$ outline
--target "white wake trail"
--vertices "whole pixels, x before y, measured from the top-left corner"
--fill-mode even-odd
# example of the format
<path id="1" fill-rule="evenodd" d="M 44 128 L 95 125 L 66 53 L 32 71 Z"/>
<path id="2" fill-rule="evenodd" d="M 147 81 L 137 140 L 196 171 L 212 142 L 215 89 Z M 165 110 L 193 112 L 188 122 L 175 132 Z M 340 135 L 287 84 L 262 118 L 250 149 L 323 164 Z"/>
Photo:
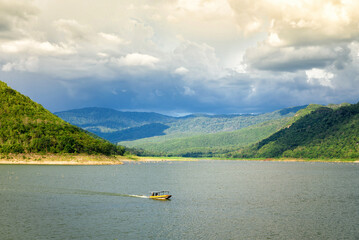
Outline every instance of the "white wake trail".
<path id="1" fill-rule="evenodd" d="M 150 198 L 148 196 L 142 195 L 128 195 L 131 197 L 144 198 Z"/>

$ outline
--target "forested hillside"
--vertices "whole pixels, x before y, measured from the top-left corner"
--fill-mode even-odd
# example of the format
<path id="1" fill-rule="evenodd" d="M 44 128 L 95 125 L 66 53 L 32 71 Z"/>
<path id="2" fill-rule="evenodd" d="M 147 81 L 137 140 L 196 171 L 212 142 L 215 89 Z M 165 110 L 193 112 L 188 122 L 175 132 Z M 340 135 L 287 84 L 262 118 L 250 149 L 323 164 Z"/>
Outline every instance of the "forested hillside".
<path id="1" fill-rule="evenodd" d="M 145 150 L 144 152 L 138 151 L 135 153 L 140 154 L 146 154 L 170 156 L 199 157 L 204 157 L 223 156 L 227 153 L 254 143 L 272 134 L 280 129 L 287 124 L 289 118 L 282 118 L 284 119 L 273 120 L 243 128 L 235 131 L 204 134 L 184 137 L 172 138 L 168 136 L 160 137 L 155 141 L 156 138 L 151 138 L 143 139 L 132 142 L 123 142 L 121 143 L 127 146 Z"/>
<path id="2" fill-rule="evenodd" d="M 135 128 L 145 125 L 153 123 L 166 123 L 176 118 L 156 113 L 144 112 L 124 112 L 106 108 L 94 108 L 89 108 L 77 109 L 66 111 L 53 113 L 68 122 L 75 125 L 99 135 L 102 133 L 110 133 L 126 129 Z"/>
<path id="3" fill-rule="evenodd" d="M 43 108 L 41 105 L 34 102 L 29 98 L 12 89 L 2 82 L 0 82 L 0 101 L 1 105 L 0 112 L 0 153 L 77 153 L 100 154 L 123 154 L 124 148 L 112 144 L 104 140 L 92 137 L 83 130 L 64 121 Z"/>
<path id="4" fill-rule="evenodd" d="M 321 107 L 300 118 L 295 121 L 287 128 L 281 130 L 269 137 L 250 147 L 232 154 L 235 157 L 282 157 L 305 158 L 359 158 L 359 103 L 351 105 L 345 104 L 342 106 L 329 105 L 329 107 Z"/>
<path id="5" fill-rule="evenodd" d="M 140 139 L 151 138 L 155 143 L 158 139 L 161 140 L 171 138 L 171 139 L 211 133 L 226 132 L 238 130 L 249 126 L 272 120 L 293 116 L 299 110 L 307 106 L 299 106 L 301 107 L 288 108 L 273 112 L 262 114 L 247 114 L 225 115 L 210 115 L 202 114 L 190 115 L 183 117 L 172 117 L 154 113 L 128 112 L 123 112 L 110 109 L 98 108 L 92 108 L 78 109 L 62 112 L 54 113 L 70 123 L 78 126 L 110 141 L 116 143 L 123 141 L 132 141 Z M 163 138 L 158 138 L 158 136 L 163 136 Z"/>

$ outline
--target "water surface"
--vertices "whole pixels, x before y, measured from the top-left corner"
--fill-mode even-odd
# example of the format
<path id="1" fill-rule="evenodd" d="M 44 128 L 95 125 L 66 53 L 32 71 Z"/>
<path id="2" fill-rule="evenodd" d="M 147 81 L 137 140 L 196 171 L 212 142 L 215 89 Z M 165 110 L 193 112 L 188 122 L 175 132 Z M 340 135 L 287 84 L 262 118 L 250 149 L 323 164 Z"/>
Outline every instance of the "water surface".
<path id="1" fill-rule="evenodd" d="M 359 239 L 359 164 L 343 163 L 269 162 L 243 161 L 200 161 L 198 162 L 168 162 L 129 164 L 112 166 L 28 166 L 0 165 L 0 239 Z M 169 190 L 173 195 L 172 201 L 157 201 L 143 197 L 153 190 Z"/>

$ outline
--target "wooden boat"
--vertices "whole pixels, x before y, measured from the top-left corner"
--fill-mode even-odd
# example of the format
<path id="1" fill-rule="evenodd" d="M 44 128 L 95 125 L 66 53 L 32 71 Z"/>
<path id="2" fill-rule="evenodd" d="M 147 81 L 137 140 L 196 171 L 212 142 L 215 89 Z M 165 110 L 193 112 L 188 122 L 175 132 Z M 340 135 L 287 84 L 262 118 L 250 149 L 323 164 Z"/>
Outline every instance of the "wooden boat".
<path id="1" fill-rule="evenodd" d="M 151 192 L 151 193 L 149 197 L 151 199 L 163 200 L 167 200 L 167 199 L 171 198 L 172 195 L 169 194 L 169 191 L 155 191 Z"/>

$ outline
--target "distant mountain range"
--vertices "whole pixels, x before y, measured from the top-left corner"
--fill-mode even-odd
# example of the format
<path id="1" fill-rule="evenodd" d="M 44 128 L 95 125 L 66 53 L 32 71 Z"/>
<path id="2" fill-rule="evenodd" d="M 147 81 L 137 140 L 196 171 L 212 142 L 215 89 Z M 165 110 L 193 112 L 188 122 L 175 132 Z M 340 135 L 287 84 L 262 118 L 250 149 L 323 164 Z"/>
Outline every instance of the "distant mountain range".
<path id="1" fill-rule="evenodd" d="M 124 148 L 115 145 L 79 128 L 64 121 L 27 97 L 14 90 L 9 87 L 5 83 L 0 81 L 0 101 L 1 105 L 0 112 L 0 153 L 6 154 L 11 153 L 77 153 L 100 154 L 124 154 Z"/>
<path id="2" fill-rule="evenodd" d="M 70 123 L 78 126 L 110 141 L 114 143 L 119 143 L 128 147 L 144 149 L 135 152 L 141 154 L 196 156 L 209 156 L 214 154 L 229 152 L 260 140 L 268 136 L 281 128 L 297 111 L 307 106 L 298 107 L 288 108 L 269 113 L 261 114 L 241 114 L 217 115 L 195 114 L 182 117 L 172 117 L 155 113 L 125 112 L 102 108 L 86 108 L 54 113 L 58 116 Z"/>
<path id="3" fill-rule="evenodd" d="M 312 158 L 344 158 L 348 159 L 359 158 L 359 104 L 352 104 L 344 103 L 325 106 L 314 104 L 284 109 L 264 114 L 209 115 L 203 114 L 196 114 L 183 117 L 172 117 L 154 113 L 144 113 L 122 112 L 110 109 L 94 108 L 81 109 L 55 113 L 63 119 L 81 127 L 115 143 L 119 143 L 128 147 L 135 153 L 141 155 L 204 157 L 264 158 L 277 157 Z"/>

